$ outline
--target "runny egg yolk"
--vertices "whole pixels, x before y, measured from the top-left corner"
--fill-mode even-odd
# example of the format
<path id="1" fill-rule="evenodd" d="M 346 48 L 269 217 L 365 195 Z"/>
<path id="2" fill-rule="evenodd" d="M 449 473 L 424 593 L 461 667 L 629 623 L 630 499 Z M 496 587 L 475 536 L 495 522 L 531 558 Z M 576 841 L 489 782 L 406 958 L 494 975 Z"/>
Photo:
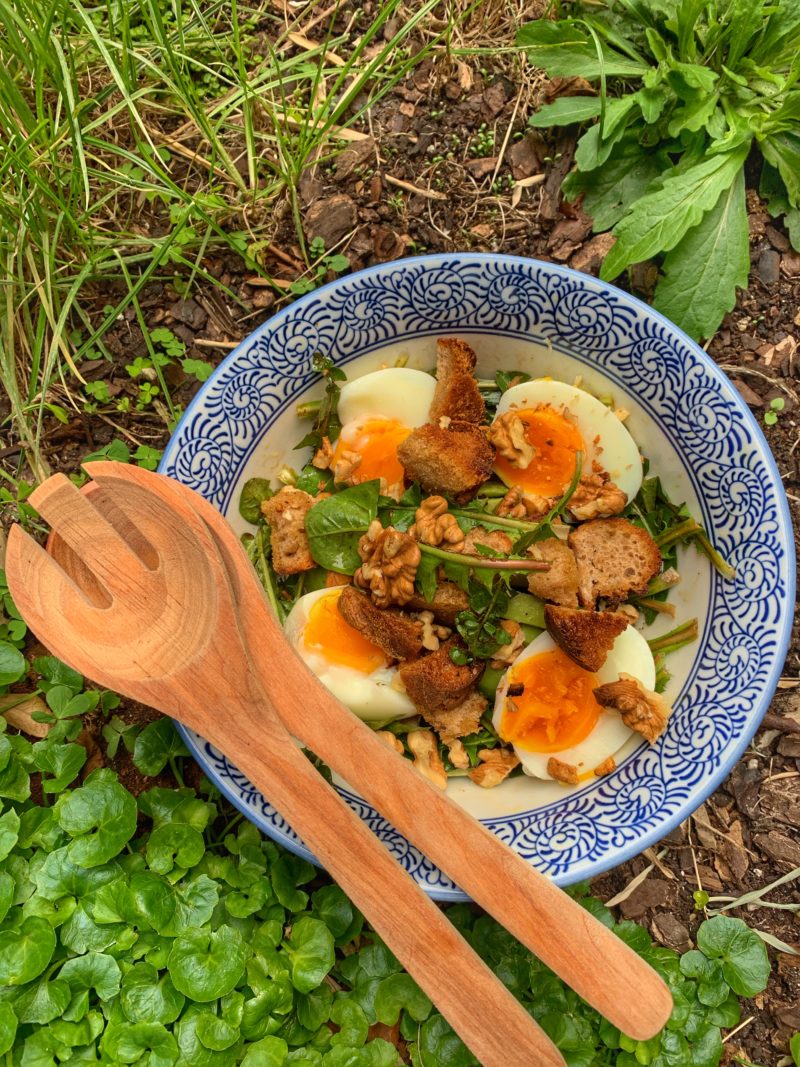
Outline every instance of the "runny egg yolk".
<path id="1" fill-rule="evenodd" d="M 531 494 L 546 497 L 560 496 L 566 490 L 574 474 L 577 451 L 585 452 L 585 445 L 581 434 L 572 420 L 548 405 L 543 405 L 533 409 L 525 408 L 514 411 L 525 424 L 525 437 L 536 451 L 534 457 L 528 466 L 522 469 L 515 467 L 503 457 L 498 455 L 495 462 L 495 470 L 506 484 L 518 485 Z"/>
<path id="2" fill-rule="evenodd" d="M 388 486 L 402 484 L 405 472 L 397 455 L 398 446 L 411 434 L 411 429 L 396 420 L 377 416 L 364 418 L 346 425 L 337 441 L 334 453 L 334 464 L 343 457 L 343 452 L 355 452 L 362 458 L 351 477 L 353 482 L 357 483 L 383 478 Z"/>
<path id="3" fill-rule="evenodd" d="M 319 653 L 328 663 L 352 668 L 364 674 L 369 674 L 387 665 L 388 661 L 383 651 L 344 620 L 338 609 L 339 591 L 333 590 L 329 596 L 320 597 L 311 605 L 303 634 L 303 642 L 308 650 Z"/>
<path id="4" fill-rule="evenodd" d="M 591 691 L 599 684 L 596 676 L 578 666 L 558 648 L 527 658 L 513 667 L 509 675 L 509 688 L 524 686 L 522 694 L 507 697 L 502 716 L 500 733 L 504 739 L 523 749 L 534 752 L 558 752 L 575 746 L 589 735 L 597 723 L 601 710 Z"/>

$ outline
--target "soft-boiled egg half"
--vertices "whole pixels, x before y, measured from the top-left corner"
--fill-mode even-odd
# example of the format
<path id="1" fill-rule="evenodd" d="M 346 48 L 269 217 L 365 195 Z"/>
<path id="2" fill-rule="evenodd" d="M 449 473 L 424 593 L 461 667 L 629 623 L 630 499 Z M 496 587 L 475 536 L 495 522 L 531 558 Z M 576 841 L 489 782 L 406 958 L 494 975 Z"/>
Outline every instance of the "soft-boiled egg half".
<path id="1" fill-rule="evenodd" d="M 415 707 L 402 688 L 398 688 L 397 668 L 389 665 L 389 659 L 381 649 L 344 620 L 337 608 L 341 586 L 307 593 L 298 599 L 285 621 L 284 630 L 289 641 L 309 668 L 332 693 L 361 719 L 379 721 L 403 718 L 415 714 Z"/>
<path id="2" fill-rule="evenodd" d="M 561 496 L 568 487 L 575 471 L 576 452 L 583 452 L 583 472 L 591 473 L 593 461 L 598 464 L 631 501 L 637 493 L 642 482 L 642 462 L 637 445 L 617 415 L 603 403 L 580 388 L 549 379 L 538 379 L 511 387 L 503 394 L 497 407 L 496 418 L 512 410 L 524 422 L 526 439 L 536 451 L 527 467 L 520 469 L 501 456 L 497 456 L 494 470 L 507 485 L 519 485 L 525 492 L 546 498 Z"/>
<path id="3" fill-rule="evenodd" d="M 652 654 L 645 638 L 629 625 L 616 639 L 602 668 L 594 674 L 580 667 L 557 646 L 548 633 L 541 634 L 524 649 L 505 674 L 498 687 L 493 718 L 494 726 L 501 738 L 512 744 L 526 774 L 543 779 L 552 779 L 546 768 L 551 757 L 576 768 L 579 779 L 591 779 L 597 768 L 621 749 L 632 735 L 618 713 L 601 708 L 592 694 L 595 687 L 617 680 L 621 672 L 631 675 L 650 691 L 655 686 L 656 669 Z"/>
<path id="4" fill-rule="evenodd" d="M 384 491 L 397 486 L 402 490 L 404 470 L 397 456 L 397 447 L 409 436 L 413 429 L 427 422 L 436 382 L 432 376 L 422 371 L 406 368 L 387 368 L 364 375 L 342 386 L 338 404 L 338 414 L 342 428 L 335 447 L 333 463 L 342 458 L 345 451 L 358 454 L 360 461 L 349 479 L 355 484 L 375 479 L 384 479 Z"/>

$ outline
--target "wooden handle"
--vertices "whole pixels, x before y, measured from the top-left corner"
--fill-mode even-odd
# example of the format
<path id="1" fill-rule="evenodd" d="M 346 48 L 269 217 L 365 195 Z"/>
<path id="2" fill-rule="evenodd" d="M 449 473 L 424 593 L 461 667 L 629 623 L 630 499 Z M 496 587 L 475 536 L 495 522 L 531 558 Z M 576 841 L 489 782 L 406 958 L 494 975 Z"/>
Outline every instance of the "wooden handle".
<path id="1" fill-rule="evenodd" d="M 268 799 L 299 834 L 450 1023 L 484 1067 L 566 1067 L 563 1058 L 539 1026 L 459 934 L 444 914 L 403 870 L 353 810 L 330 787 L 284 731 L 282 740 L 272 731 L 265 733 L 263 712 L 268 699 L 256 691 L 247 703 L 221 711 L 220 722 L 228 725 L 220 730 L 209 723 L 205 738 L 225 753 Z M 195 712 L 209 719 L 206 705 Z"/>

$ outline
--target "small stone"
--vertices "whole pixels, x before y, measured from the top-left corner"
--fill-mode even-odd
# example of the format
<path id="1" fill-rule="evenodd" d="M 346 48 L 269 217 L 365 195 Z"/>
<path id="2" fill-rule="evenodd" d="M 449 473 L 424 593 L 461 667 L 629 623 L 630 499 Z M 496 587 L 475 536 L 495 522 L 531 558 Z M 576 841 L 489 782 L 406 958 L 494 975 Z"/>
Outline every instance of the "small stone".
<path id="1" fill-rule="evenodd" d="M 563 219 L 556 224 L 548 240 L 547 246 L 550 251 L 564 241 L 569 241 L 577 246 L 587 238 L 592 229 L 592 219 L 581 211 L 575 218 Z"/>
<path id="2" fill-rule="evenodd" d="M 785 234 L 779 231 L 774 226 L 768 225 L 765 228 L 765 235 L 773 247 L 780 252 L 788 252 L 790 248 L 790 243 Z"/>
<path id="3" fill-rule="evenodd" d="M 733 383 L 740 395 L 748 406 L 753 407 L 758 407 L 763 406 L 764 402 L 762 398 L 751 387 L 741 380 L 734 380 Z"/>
<path id="4" fill-rule="evenodd" d="M 264 309 L 269 309 L 274 305 L 276 298 L 273 292 L 267 289 L 259 289 L 253 296 L 250 301 L 253 308 Z"/>
<path id="5" fill-rule="evenodd" d="M 383 191 L 383 183 L 380 174 L 375 174 L 371 179 L 369 189 L 369 203 L 374 204 L 379 202 Z"/>
<path id="6" fill-rule="evenodd" d="M 780 266 L 781 273 L 788 278 L 792 278 L 800 276 L 800 253 L 793 250 L 787 252 L 781 257 Z M 795 322 L 799 324 L 796 317 Z"/>
<path id="7" fill-rule="evenodd" d="M 330 250 L 355 227 L 357 220 L 357 210 L 355 202 L 346 194 L 337 194 L 317 201 L 308 208 L 304 220 L 304 228 L 309 241 L 320 237 L 324 242 L 326 250 Z"/>
<path id="8" fill-rule="evenodd" d="M 399 105 L 399 111 L 405 116 L 409 118 L 414 117 L 416 109 L 414 104 L 409 102 L 404 102 Z"/>
<path id="9" fill-rule="evenodd" d="M 611 232 L 596 235 L 586 243 L 575 253 L 570 261 L 570 265 L 573 269 L 590 274 L 597 274 L 604 259 L 615 243 L 615 238 Z"/>
<path id="10" fill-rule="evenodd" d="M 542 163 L 537 140 L 535 136 L 529 133 L 521 139 L 513 144 L 507 153 L 507 157 L 513 178 L 519 180 L 532 176 L 541 172 L 542 168 Z"/>
<path id="11" fill-rule="evenodd" d="M 661 943 L 677 951 L 682 953 L 690 949 L 692 944 L 688 930 L 672 913 L 666 912 L 655 917 L 652 923 L 655 935 Z"/>
<path id="12" fill-rule="evenodd" d="M 471 160 L 465 163 L 465 169 L 477 180 L 481 180 L 494 172 L 498 160 L 496 156 Z"/>
<path id="13" fill-rule="evenodd" d="M 765 286 L 770 287 L 776 284 L 779 280 L 781 265 L 781 256 L 775 250 L 769 249 L 762 253 L 759 259 L 757 267 L 757 272 L 760 279 Z"/>
<path id="14" fill-rule="evenodd" d="M 337 182 L 348 179 L 358 169 L 365 166 L 369 161 L 374 161 L 376 149 L 375 142 L 371 136 L 365 139 L 351 142 L 335 160 L 336 170 L 335 176 Z"/>

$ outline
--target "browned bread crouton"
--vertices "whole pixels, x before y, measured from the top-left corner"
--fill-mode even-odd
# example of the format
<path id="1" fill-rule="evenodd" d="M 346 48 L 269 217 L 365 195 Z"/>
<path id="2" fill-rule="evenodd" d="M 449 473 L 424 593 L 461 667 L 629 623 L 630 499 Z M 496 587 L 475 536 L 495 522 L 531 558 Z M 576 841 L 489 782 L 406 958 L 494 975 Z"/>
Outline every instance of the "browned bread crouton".
<path id="1" fill-rule="evenodd" d="M 401 660 L 414 658 L 422 652 L 422 624 L 401 611 L 393 609 L 381 609 L 374 605 L 369 597 L 352 586 L 345 586 L 337 601 L 338 611 L 344 620 L 375 644 L 390 657 Z"/>
<path id="2" fill-rule="evenodd" d="M 437 425 L 442 417 L 455 421 L 461 421 L 479 425 L 483 422 L 485 415 L 485 404 L 474 376 L 476 357 L 472 348 L 464 342 L 454 338 L 442 338 L 437 341 L 437 383 L 429 413 L 429 420 Z"/>
<path id="3" fill-rule="evenodd" d="M 467 593 L 454 583 L 449 581 L 443 581 L 438 584 L 432 601 L 427 601 L 420 596 L 415 596 L 404 605 L 408 611 L 431 611 L 436 622 L 452 628 L 455 624 L 456 616 L 469 608 L 469 601 Z"/>
<path id="4" fill-rule="evenodd" d="M 427 708 L 422 712 L 422 716 L 439 735 L 443 742 L 449 745 L 455 740 L 477 732 L 480 727 L 480 720 L 488 705 L 487 699 L 476 691 L 471 691 L 463 701 L 455 707 L 447 710 L 438 710 Z"/>
<path id="5" fill-rule="evenodd" d="M 464 553 L 478 556 L 483 554 L 478 550 L 477 545 L 485 546 L 495 552 L 505 555 L 509 555 L 513 547 L 513 543 L 510 537 L 500 529 L 488 529 L 482 526 L 475 526 L 467 532 L 463 548 Z"/>
<path id="6" fill-rule="evenodd" d="M 535 559 L 551 563 L 549 570 L 528 573 L 528 588 L 531 593 L 543 599 L 568 607 L 577 607 L 578 599 L 579 576 L 577 563 L 574 554 L 567 544 L 554 537 L 534 544 L 528 550 L 528 555 Z"/>
<path id="7" fill-rule="evenodd" d="M 605 708 L 618 711 L 624 723 L 630 729 L 641 734 L 651 744 L 665 731 L 671 710 L 669 706 L 662 696 L 648 690 L 633 676 L 621 672 L 618 680 L 596 688 L 592 691 L 598 703 Z"/>
<path id="8" fill-rule="evenodd" d="M 560 648 L 581 667 L 593 673 L 601 668 L 618 635 L 628 627 L 628 619 L 613 612 L 602 612 L 586 611 L 548 604 L 544 611 L 547 630 Z"/>
<path id="9" fill-rule="evenodd" d="M 479 662 L 462 665 L 454 664 L 449 653 L 455 647 L 463 647 L 459 639 L 451 638 L 441 644 L 438 650 L 400 667 L 398 672 L 410 698 L 421 714 L 455 708 L 464 701 L 475 685 L 482 672 L 484 664 Z"/>
<path id="10" fill-rule="evenodd" d="M 568 540 L 577 561 L 579 576 L 579 600 L 584 607 L 594 607 L 598 598 L 603 598 L 613 605 L 645 592 L 649 581 L 660 571 L 662 560 L 658 547 L 647 531 L 621 518 L 594 520 L 580 525 L 571 532 Z"/>
<path id="11" fill-rule="evenodd" d="M 308 539 L 305 532 L 305 516 L 316 501 L 310 494 L 291 486 L 284 486 L 279 492 L 269 499 L 262 502 L 261 509 L 269 524 L 273 567 L 277 574 L 285 576 L 312 569 L 316 564 L 310 552 Z"/>
<path id="12" fill-rule="evenodd" d="M 479 487 L 491 476 L 494 452 L 480 428 L 465 422 L 453 422 L 446 428 L 430 423 L 417 428 L 398 447 L 397 454 L 408 478 L 419 483 L 425 492 L 451 496 L 461 504 L 473 498 Z"/>
<path id="13" fill-rule="evenodd" d="M 555 780 L 566 785 L 575 785 L 579 784 L 579 776 L 577 767 L 559 760 L 555 757 L 551 757 L 548 761 L 547 766 L 547 773 Z"/>

